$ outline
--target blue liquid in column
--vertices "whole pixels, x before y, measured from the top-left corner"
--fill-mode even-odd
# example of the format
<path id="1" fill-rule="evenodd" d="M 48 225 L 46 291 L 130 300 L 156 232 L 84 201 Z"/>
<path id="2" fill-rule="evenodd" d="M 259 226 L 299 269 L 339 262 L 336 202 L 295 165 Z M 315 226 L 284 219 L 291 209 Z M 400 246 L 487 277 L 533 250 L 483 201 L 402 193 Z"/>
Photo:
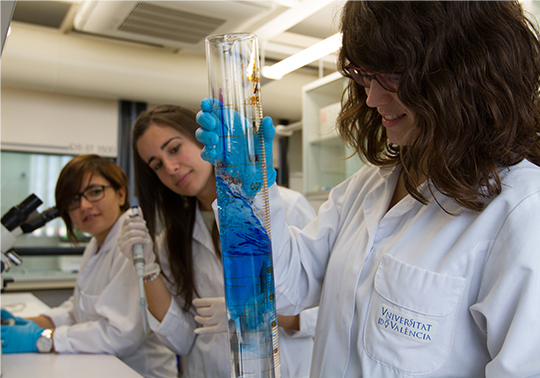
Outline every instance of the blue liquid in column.
<path id="1" fill-rule="evenodd" d="M 251 371 L 268 371 L 268 377 L 273 377 L 274 357 L 273 330 L 277 325 L 272 268 L 272 256 L 271 241 L 265 228 L 252 208 L 252 199 L 244 193 L 241 183 L 231 177 L 225 168 L 216 167 L 216 175 L 222 256 L 225 284 L 225 294 L 227 305 L 230 338 L 233 364 L 242 361 L 243 366 L 234 367 L 239 373 L 248 375 Z"/>

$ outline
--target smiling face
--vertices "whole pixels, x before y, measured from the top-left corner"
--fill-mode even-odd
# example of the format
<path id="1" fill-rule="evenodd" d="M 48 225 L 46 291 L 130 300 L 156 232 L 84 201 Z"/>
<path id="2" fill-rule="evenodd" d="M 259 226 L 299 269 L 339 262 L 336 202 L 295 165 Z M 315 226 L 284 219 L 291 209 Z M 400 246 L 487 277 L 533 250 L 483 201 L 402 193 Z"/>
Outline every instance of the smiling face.
<path id="1" fill-rule="evenodd" d="M 377 108 L 377 110 L 382 117 L 382 125 L 385 127 L 388 139 L 394 144 L 402 146 L 407 135 L 415 126 L 415 120 L 414 113 L 404 106 L 399 99 L 397 92 L 391 92 L 383 88 L 376 80 L 372 80 L 370 88 L 365 88 L 365 92 L 367 96 L 366 103 L 370 108 Z"/>
<path id="2" fill-rule="evenodd" d="M 126 192 L 124 188 L 116 190 L 112 187 L 109 181 L 99 174 L 87 172 L 84 176 L 81 187 L 79 189 L 79 193 L 96 186 L 107 186 L 104 190 L 104 197 L 96 202 L 90 202 L 85 197 L 81 197 L 80 203 L 80 207 L 69 211 L 69 216 L 76 227 L 82 231 L 92 235 L 97 239 L 98 247 L 102 245 L 109 232 L 122 213 L 121 206 L 125 205 L 126 197 Z"/>
<path id="3" fill-rule="evenodd" d="M 201 158 L 200 154 L 202 148 L 194 141 L 171 126 L 160 126 L 153 124 L 146 131 L 137 141 L 137 149 L 141 158 L 156 174 L 161 182 L 168 188 L 179 195 L 196 197 L 204 210 L 211 210 L 211 204 L 216 197 L 215 177 L 212 165 Z"/>

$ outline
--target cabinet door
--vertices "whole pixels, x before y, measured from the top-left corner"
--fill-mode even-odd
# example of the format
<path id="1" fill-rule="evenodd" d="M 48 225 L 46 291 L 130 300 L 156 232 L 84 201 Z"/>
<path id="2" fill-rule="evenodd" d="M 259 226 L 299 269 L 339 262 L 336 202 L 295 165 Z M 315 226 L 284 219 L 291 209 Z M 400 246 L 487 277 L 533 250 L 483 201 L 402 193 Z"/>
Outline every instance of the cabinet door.
<path id="1" fill-rule="evenodd" d="M 327 196 L 329 190 L 356 172 L 363 164 L 357 155 L 353 155 L 353 151 L 346 147 L 336 131 L 335 124 L 341 105 L 341 101 L 348 79 L 336 72 L 303 87 L 303 157 L 304 179 L 304 191 L 307 196 L 324 200 Z"/>

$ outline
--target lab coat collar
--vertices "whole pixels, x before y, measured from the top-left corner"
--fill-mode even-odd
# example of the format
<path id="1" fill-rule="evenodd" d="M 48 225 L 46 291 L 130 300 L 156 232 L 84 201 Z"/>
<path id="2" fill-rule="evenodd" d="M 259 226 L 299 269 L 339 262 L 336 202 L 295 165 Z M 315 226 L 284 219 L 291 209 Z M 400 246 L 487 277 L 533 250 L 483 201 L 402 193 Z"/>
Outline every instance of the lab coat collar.
<path id="1" fill-rule="evenodd" d="M 378 167 L 378 173 L 382 179 L 386 180 L 387 179 L 393 174 L 398 174 L 401 170 L 401 165 L 399 164 L 395 166 L 385 167 Z"/>
<path id="2" fill-rule="evenodd" d="M 88 245 L 88 247 L 92 248 L 91 256 L 95 254 L 99 251 L 103 251 L 105 253 L 114 247 L 117 242 L 120 231 L 125 219 L 128 215 L 127 211 L 120 215 L 120 216 L 115 223 L 107 235 L 102 245 L 99 249 L 95 238 L 93 236 Z"/>
<path id="3" fill-rule="evenodd" d="M 214 253 L 215 253 L 211 234 L 207 228 L 203 218 L 199 207 L 199 203 L 197 202 L 196 206 L 195 219 L 195 223 L 193 233 L 193 239 L 201 244 L 206 248 Z"/>
<path id="4" fill-rule="evenodd" d="M 126 211 L 119 217 L 109 232 L 103 244 L 99 250 L 104 256 L 106 254 L 117 246 L 118 238 L 120 231 L 125 219 L 128 215 L 128 212 Z M 93 236 L 85 249 L 79 271 L 82 272 L 88 263 L 92 256 L 96 255 L 98 251 L 98 247 L 96 239 Z"/>
<path id="5" fill-rule="evenodd" d="M 448 213 L 456 215 L 462 211 L 462 207 L 453 200 L 440 192 L 437 189 L 433 183 L 432 180 L 428 179 L 418 187 L 419 192 L 426 198 L 429 203 L 433 203 L 437 206 L 441 205 Z M 389 212 L 389 216 L 400 216 L 402 215 L 417 205 L 423 206 L 411 196 L 408 194 L 404 199 Z M 389 167 L 378 167 L 378 175 L 385 181 L 387 182 L 393 179 L 397 182 L 397 178 L 396 176 L 400 174 L 402 167 L 400 163 L 395 166 Z"/>

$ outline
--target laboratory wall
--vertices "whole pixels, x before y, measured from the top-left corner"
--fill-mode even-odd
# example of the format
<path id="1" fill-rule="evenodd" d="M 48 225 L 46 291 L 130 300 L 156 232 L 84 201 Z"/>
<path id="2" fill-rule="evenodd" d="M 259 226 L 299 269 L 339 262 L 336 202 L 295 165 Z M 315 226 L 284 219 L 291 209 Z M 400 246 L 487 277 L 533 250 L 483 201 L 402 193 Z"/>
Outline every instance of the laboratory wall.
<path id="1" fill-rule="evenodd" d="M 2 86 L 1 97 L 1 146 L 2 150 L 75 155 L 86 153 L 95 153 L 108 157 L 116 157 L 118 140 L 118 101 L 109 99 L 82 96 L 76 95 L 46 92 L 28 89 Z"/>

